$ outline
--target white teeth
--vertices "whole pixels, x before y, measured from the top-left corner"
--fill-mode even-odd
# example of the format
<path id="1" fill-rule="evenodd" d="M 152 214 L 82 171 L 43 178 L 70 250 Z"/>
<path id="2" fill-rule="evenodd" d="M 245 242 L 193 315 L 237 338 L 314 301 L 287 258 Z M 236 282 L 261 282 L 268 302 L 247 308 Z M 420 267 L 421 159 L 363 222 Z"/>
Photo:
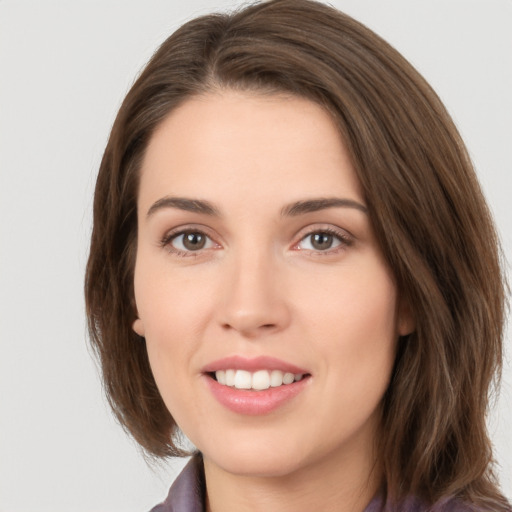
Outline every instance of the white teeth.
<path id="1" fill-rule="evenodd" d="M 278 370 L 274 370 L 271 372 L 270 379 L 270 383 L 271 387 L 278 387 L 282 385 L 283 383 L 283 372 L 282 372 Z"/>
<path id="2" fill-rule="evenodd" d="M 237 370 L 235 375 L 234 384 L 235 388 L 240 389 L 251 389 L 252 385 L 252 377 L 250 372 L 243 370 Z"/>
<path id="3" fill-rule="evenodd" d="M 226 385 L 226 373 L 224 370 L 220 370 L 216 372 L 216 377 L 217 381 L 221 384 Z"/>
<path id="4" fill-rule="evenodd" d="M 294 382 L 294 374 L 292 373 L 285 373 L 283 377 L 283 384 L 290 384 Z"/>
<path id="5" fill-rule="evenodd" d="M 303 378 L 303 374 L 295 374 L 288 372 L 283 372 L 279 370 L 260 370 L 253 373 L 245 370 L 240 370 L 228 369 L 226 370 L 219 370 L 215 372 L 216 379 L 220 384 L 225 385 L 239 389 L 243 389 L 264 390 L 270 387 L 278 387 L 282 385 L 288 385 L 294 382 L 299 381 Z"/>
<path id="6" fill-rule="evenodd" d="M 226 370 L 225 374 L 226 380 L 225 384 L 228 386 L 234 386 L 235 378 L 235 370 L 231 370 Z"/>
<path id="7" fill-rule="evenodd" d="M 252 388 L 256 390 L 262 390 L 270 388 L 270 376 L 267 370 L 261 370 L 256 372 L 252 376 Z"/>

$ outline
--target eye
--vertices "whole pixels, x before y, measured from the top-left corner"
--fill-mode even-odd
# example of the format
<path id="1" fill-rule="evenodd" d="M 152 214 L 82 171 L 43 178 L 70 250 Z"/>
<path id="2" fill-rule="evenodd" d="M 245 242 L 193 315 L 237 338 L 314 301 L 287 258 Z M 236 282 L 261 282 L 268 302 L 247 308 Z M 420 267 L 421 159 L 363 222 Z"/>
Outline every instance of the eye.
<path id="1" fill-rule="evenodd" d="M 311 232 L 304 236 L 295 247 L 300 250 L 320 252 L 328 252 L 333 250 L 340 249 L 351 244 L 351 240 L 348 235 L 330 230 L 326 230 L 324 229 Z"/>
<path id="2" fill-rule="evenodd" d="M 213 248 L 216 244 L 204 233 L 197 230 L 187 230 L 176 233 L 172 233 L 162 241 L 163 245 L 167 247 L 172 252 L 182 255 L 207 249 Z"/>

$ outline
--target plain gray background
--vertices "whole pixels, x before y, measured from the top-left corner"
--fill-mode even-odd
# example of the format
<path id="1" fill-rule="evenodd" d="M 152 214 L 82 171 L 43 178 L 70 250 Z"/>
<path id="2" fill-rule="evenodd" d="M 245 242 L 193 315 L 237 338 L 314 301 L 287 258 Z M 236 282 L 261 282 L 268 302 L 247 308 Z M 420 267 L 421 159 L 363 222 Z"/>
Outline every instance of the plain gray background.
<path id="1" fill-rule="evenodd" d="M 95 176 L 114 115 L 132 81 L 159 43 L 185 21 L 203 13 L 239 4 L 233 1 L 111 0 L 96 1 L 0 0 L 0 505 L 0 512 L 116 511 L 143 512 L 162 499 L 183 461 L 158 470 L 148 468 L 136 447 L 113 420 L 103 399 L 97 371 L 87 349 L 82 287 L 91 223 L 91 206 Z M 509 262 L 512 254 L 512 221 L 510 198 L 512 187 L 512 61 L 512 4 L 511 0 L 340 0 L 331 2 L 375 30 L 397 48 L 420 70 L 441 96 L 455 120 L 469 148 L 498 225 Z M 510 339 L 507 335 L 508 353 L 501 396 L 489 421 L 505 493 L 512 497 L 512 379 Z"/>

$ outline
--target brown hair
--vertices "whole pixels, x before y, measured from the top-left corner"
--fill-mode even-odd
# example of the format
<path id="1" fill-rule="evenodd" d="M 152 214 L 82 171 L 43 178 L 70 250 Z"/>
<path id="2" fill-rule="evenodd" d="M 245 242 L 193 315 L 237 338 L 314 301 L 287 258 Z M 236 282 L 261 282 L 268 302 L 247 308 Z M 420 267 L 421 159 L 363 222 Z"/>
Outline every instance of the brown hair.
<path id="1" fill-rule="evenodd" d="M 412 493 L 431 503 L 452 495 L 497 510 L 507 510 L 506 500 L 499 494 L 491 469 L 492 455 L 485 421 L 490 390 L 500 375 L 505 301 L 504 282 L 495 230 L 466 150 L 453 123 L 436 94 L 404 58 L 377 35 L 349 17 L 328 6 L 308 0 L 275 0 L 254 5 L 229 15 L 208 15 L 185 24 L 161 45 L 127 95 L 118 113 L 101 164 L 94 198 L 94 222 L 85 288 L 91 342 L 101 362 L 106 393 L 118 419 L 148 453 L 158 456 L 180 455 L 183 451 L 174 443 L 177 427 L 161 398 L 150 369 L 145 344 L 131 329 L 136 313 L 132 291 L 137 232 L 136 206 L 139 168 L 145 149 L 156 127 L 175 107 L 192 96 L 220 88 L 296 94 L 321 104 L 332 116 L 341 133 L 365 193 L 371 220 L 384 254 L 395 275 L 400 295 L 410 306 L 416 322 L 415 333 L 400 339 L 392 380 L 383 404 L 381 454 L 387 495 L 395 501 Z"/>

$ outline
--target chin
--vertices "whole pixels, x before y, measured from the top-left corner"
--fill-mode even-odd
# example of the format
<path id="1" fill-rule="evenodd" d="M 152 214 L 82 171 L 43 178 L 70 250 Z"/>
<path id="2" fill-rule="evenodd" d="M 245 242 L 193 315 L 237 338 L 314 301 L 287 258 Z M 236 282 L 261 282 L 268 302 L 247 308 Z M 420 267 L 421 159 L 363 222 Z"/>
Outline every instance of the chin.
<path id="1" fill-rule="evenodd" d="M 228 447 L 223 442 L 209 449 L 202 450 L 203 456 L 206 460 L 225 471 L 235 475 L 257 477 L 283 477 L 295 473 L 309 464 L 312 457 L 300 449 L 301 445 L 297 440 L 289 439 L 285 441 L 278 439 L 267 440 L 263 439 L 255 440 L 254 436 L 244 436 L 244 438 L 236 440 L 231 438 Z"/>
<path id="2" fill-rule="evenodd" d="M 235 475 L 246 477 L 273 478 L 280 478 L 288 476 L 295 473 L 303 467 L 300 460 L 290 457 L 289 454 L 274 454 L 266 456 L 260 453 L 247 456 L 241 456 L 237 455 L 224 457 L 219 461 L 212 461 L 225 471 Z"/>

